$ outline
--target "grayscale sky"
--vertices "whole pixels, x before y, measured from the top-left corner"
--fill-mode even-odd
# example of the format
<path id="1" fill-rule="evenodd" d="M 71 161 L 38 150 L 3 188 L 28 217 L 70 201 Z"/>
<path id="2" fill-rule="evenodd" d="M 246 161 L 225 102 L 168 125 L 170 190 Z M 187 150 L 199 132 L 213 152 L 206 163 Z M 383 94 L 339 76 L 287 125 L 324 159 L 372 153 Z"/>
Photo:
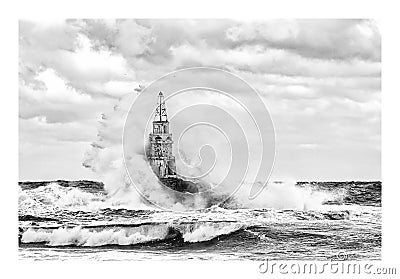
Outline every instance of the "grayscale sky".
<path id="1" fill-rule="evenodd" d="M 135 94 L 135 89 L 146 85 L 171 71 L 187 67 L 206 66 L 228 70 L 240 76 L 255 87 L 269 108 L 276 129 L 276 159 L 272 179 L 317 180 L 381 180 L 381 39 L 377 24 L 368 20 L 282 20 L 260 21 L 210 20 L 84 20 L 36 21 L 22 20 L 19 26 L 19 166 L 20 180 L 77 179 L 99 179 L 91 171 L 82 166 L 83 156 L 97 138 L 99 123 L 103 113 L 108 114 L 125 94 Z"/>

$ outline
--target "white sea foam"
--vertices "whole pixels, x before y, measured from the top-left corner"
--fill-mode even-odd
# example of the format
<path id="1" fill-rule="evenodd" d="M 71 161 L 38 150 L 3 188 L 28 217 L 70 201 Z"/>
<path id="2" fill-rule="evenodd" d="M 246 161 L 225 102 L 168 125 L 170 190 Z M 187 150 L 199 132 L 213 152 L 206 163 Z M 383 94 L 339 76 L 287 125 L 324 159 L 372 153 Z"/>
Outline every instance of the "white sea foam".
<path id="1" fill-rule="evenodd" d="M 170 236 L 171 226 L 177 232 L 181 232 L 184 242 L 198 242 L 207 241 L 219 236 L 229 234 L 240 229 L 244 226 L 238 223 L 224 223 L 220 222 L 218 223 L 175 224 L 174 226 L 166 224 L 158 224 L 144 225 L 137 227 L 121 227 L 111 228 L 107 227 L 85 228 L 80 227 L 51 229 L 43 228 L 36 229 L 31 227 L 22 234 L 21 243 L 39 243 L 44 242 L 50 246 L 63 246 L 67 245 L 82 246 L 124 245 L 130 245 L 152 241 L 165 239 Z"/>
<path id="2" fill-rule="evenodd" d="M 95 194 L 87 192 L 78 188 L 68 187 L 63 187 L 54 182 L 50 184 L 30 190 L 19 190 L 19 211 L 21 215 L 45 215 L 61 209 L 65 209 L 73 211 L 79 210 L 88 211 L 93 211 L 104 208 L 147 209 L 155 209 L 142 203 L 137 204 L 131 200 L 131 192 L 135 189 L 121 189 L 115 194 L 111 196 L 106 196 L 103 194 Z M 336 200 L 340 194 L 334 192 L 320 191 L 308 186 L 302 187 L 295 186 L 293 183 L 270 183 L 256 199 L 250 200 L 247 198 L 245 188 L 239 190 L 226 206 L 231 209 L 248 208 L 266 208 L 279 209 L 312 210 L 323 210 L 327 208 L 323 203 L 328 200 Z M 176 202 L 173 208 L 179 211 L 185 211 L 194 207 L 185 207 L 185 204 Z M 214 206 L 212 210 L 215 212 L 222 209 Z"/>
<path id="3" fill-rule="evenodd" d="M 202 224 L 184 233 L 183 236 L 185 242 L 198 242 L 207 241 L 222 235 L 226 235 L 243 228 L 243 224 L 234 223 L 230 224 L 212 223 L 208 223 L 206 224 Z"/>
<path id="4" fill-rule="evenodd" d="M 30 228 L 25 232 L 23 233 L 21 241 L 24 243 L 45 242 L 50 246 L 63 246 L 67 245 L 84 246 L 120 245 L 130 245 L 164 238 L 166 236 L 167 232 L 165 228 L 163 230 L 157 229 L 147 234 L 143 234 L 143 231 L 122 228 L 118 229 L 106 228 L 99 230 L 87 229 L 79 227 L 72 228 L 60 228 L 52 230 L 46 229 L 34 229 Z"/>
<path id="5" fill-rule="evenodd" d="M 317 190 L 307 185 L 302 187 L 296 186 L 295 182 L 281 182 L 277 183 L 271 182 L 265 188 L 255 199 L 251 200 L 248 197 L 248 187 L 241 188 L 235 195 L 237 204 L 236 205 L 237 207 L 250 208 L 264 208 L 285 209 L 308 210 L 317 210 L 321 208 L 324 202 L 331 200 L 335 200 L 339 197 L 337 193 L 319 190 Z"/>
<path id="6" fill-rule="evenodd" d="M 20 187 L 19 194 L 19 210 L 21 214 L 29 214 L 34 215 L 39 214 L 39 215 L 61 209 L 76 210 L 94 210 L 99 208 L 103 204 L 104 196 L 100 194 L 95 194 L 87 192 L 78 188 L 68 187 L 63 187 L 56 183 L 49 183 L 48 185 L 28 190 L 22 190 Z"/>

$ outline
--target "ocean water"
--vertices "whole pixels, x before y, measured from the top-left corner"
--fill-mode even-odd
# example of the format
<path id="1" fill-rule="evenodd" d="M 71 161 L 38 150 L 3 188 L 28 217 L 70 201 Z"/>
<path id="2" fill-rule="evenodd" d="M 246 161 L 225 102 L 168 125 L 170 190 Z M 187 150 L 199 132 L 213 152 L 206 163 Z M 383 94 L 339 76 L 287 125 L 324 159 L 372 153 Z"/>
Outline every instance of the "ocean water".
<path id="1" fill-rule="evenodd" d="M 328 260 L 337 259 L 360 260 L 375 260 L 381 258 L 381 182 L 332 182 L 296 183 L 295 189 L 305 189 L 310 193 L 328 193 L 319 206 L 313 209 L 278 206 L 259 207 L 253 206 L 236 206 L 214 207 L 187 213 L 179 213 L 150 209 L 130 209 L 106 203 L 107 195 L 101 183 L 88 181 L 58 181 L 54 182 L 19 182 L 19 258 L 26 260 L 65 260 L 82 259 L 105 260 L 182 260 L 193 259 L 216 260 Z"/>

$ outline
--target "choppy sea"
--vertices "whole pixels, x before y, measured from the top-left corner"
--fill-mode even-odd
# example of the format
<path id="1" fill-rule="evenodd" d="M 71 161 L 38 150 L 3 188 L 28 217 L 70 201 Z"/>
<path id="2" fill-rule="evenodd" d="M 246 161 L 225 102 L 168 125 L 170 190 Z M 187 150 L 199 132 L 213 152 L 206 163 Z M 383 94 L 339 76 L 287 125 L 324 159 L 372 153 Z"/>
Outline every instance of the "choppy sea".
<path id="1" fill-rule="evenodd" d="M 297 183 L 294 187 L 312 192 L 331 193 L 317 209 L 281 207 L 222 207 L 218 206 L 186 213 L 180 213 L 150 209 L 130 209 L 119 206 L 106 206 L 107 195 L 101 183 L 88 181 L 56 181 L 52 182 L 19 182 L 19 258 L 35 260 L 65 260 L 82 259 L 105 260 L 182 260 L 193 259 L 216 260 L 329 260 L 344 257 L 349 260 L 373 260 L 381 258 L 381 182 L 309 182 Z"/>

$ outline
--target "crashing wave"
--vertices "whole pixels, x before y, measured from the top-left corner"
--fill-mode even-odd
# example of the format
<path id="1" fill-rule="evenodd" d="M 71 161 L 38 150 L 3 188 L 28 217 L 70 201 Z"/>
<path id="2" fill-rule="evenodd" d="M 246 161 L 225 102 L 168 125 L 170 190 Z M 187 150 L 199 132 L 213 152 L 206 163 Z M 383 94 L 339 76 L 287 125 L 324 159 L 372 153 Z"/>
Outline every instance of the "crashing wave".
<path id="1" fill-rule="evenodd" d="M 148 224 L 136 226 L 118 226 L 112 227 L 108 226 L 86 227 L 81 226 L 69 228 L 62 227 L 58 228 L 29 228 L 23 233 L 20 239 L 21 243 L 43 243 L 49 246 L 65 246 L 69 245 L 76 246 L 93 246 L 116 245 L 131 245 L 159 241 L 164 241 L 172 239 L 181 240 L 188 243 L 208 241 L 222 235 L 227 235 L 243 228 L 244 226 L 238 223 L 220 222 L 216 223 L 197 223 L 175 224 Z"/>

